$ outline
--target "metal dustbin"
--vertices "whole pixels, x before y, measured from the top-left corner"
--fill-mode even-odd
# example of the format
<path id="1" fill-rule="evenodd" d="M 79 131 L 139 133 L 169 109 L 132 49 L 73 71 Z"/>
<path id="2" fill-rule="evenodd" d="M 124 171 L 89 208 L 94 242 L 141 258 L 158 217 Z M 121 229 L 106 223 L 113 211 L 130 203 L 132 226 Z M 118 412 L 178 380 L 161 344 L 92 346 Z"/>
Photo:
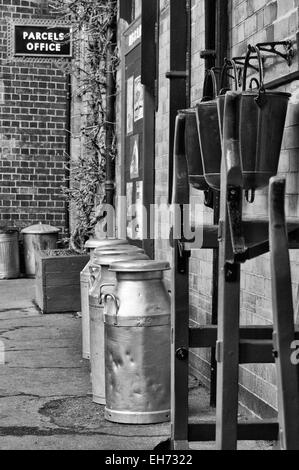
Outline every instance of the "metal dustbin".
<path id="1" fill-rule="evenodd" d="M 90 260 L 80 274 L 81 305 L 82 325 L 82 357 L 85 359 L 90 359 L 90 332 L 89 309 L 89 290 L 91 289 L 93 280 L 97 275 L 98 270 L 100 269 L 99 266 L 94 266 L 93 257 L 95 249 L 106 249 L 128 244 L 127 240 L 123 239 L 114 239 L 108 238 L 99 240 L 90 238 L 86 243 L 85 247 L 90 253 Z"/>
<path id="2" fill-rule="evenodd" d="M 90 291 L 89 296 L 90 330 L 90 352 L 93 401 L 99 404 L 105 404 L 105 359 L 104 336 L 104 326 L 103 305 L 101 301 L 102 296 L 109 292 L 113 292 L 115 287 L 116 281 L 115 273 L 108 270 L 110 264 L 115 261 L 138 259 L 148 259 L 148 256 L 144 254 L 143 250 L 132 246 L 127 246 L 104 251 L 95 250 L 96 262 L 100 267 L 98 275 Z"/>
<path id="3" fill-rule="evenodd" d="M 20 274 L 19 244 L 19 233 L 16 228 L 0 227 L 0 279 L 9 279 L 18 278 Z"/>
<path id="4" fill-rule="evenodd" d="M 117 282 L 115 292 L 104 295 L 105 367 L 106 399 L 105 418 L 110 421 L 119 423 L 142 424 L 150 424 L 168 421 L 170 417 L 170 297 L 163 281 L 163 272 L 170 269 L 169 263 L 153 261 L 129 261 L 113 263 L 110 267 L 110 271 L 116 274 Z"/>
<path id="5" fill-rule="evenodd" d="M 40 250 L 57 249 L 58 234 L 60 231 L 60 229 L 40 222 L 40 223 L 26 228 L 21 231 L 24 237 L 24 247 L 25 265 L 26 275 L 29 277 L 35 277 L 36 270 L 35 263 L 35 251 Z"/>

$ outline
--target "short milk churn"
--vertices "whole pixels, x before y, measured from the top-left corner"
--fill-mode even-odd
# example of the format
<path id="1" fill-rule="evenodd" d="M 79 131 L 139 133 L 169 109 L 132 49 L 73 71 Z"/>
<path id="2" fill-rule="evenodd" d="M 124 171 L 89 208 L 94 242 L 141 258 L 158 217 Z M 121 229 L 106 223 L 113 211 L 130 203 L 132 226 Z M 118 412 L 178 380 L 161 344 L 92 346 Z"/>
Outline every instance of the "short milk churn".
<path id="1" fill-rule="evenodd" d="M 170 269 L 168 262 L 138 260 L 114 263 L 110 267 L 110 271 L 116 273 L 117 282 L 115 292 L 104 295 L 105 349 L 106 406 L 105 413 L 105 418 L 113 422 L 124 423 L 147 424 L 168 421 L 170 417 L 170 297 L 163 281 L 163 271 Z"/>
<path id="2" fill-rule="evenodd" d="M 89 291 L 92 286 L 92 281 L 96 276 L 100 268 L 93 265 L 93 256 L 95 249 L 108 249 L 116 247 L 120 245 L 125 245 L 129 243 L 124 239 L 114 239 L 110 238 L 100 239 L 95 239 L 91 238 L 86 242 L 85 247 L 90 253 L 90 260 L 80 274 L 81 305 L 82 325 L 82 356 L 85 360 L 90 358 L 90 336 L 89 313 Z"/>
<path id="3" fill-rule="evenodd" d="M 144 254 L 143 250 L 130 245 L 130 249 L 126 246 L 120 246 L 119 249 L 115 248 L 110 250 L 100 250 L 96 249 L 94 253 L 94 265 L 99 265 L 99 270 L 98 275 L 89 293 L 90 334 L 90 348 L 91 370 L 92 384 L 93 402 L 101 404 L 105 404 L 105 363 L 104 340 L 104 325 L 102 296 L 106 293 L 113 292 L 116 284 L 115 273 L 108 270 L 110 264 L 115 261 L 135 259 L 148 259 L 147 255 Z"/>

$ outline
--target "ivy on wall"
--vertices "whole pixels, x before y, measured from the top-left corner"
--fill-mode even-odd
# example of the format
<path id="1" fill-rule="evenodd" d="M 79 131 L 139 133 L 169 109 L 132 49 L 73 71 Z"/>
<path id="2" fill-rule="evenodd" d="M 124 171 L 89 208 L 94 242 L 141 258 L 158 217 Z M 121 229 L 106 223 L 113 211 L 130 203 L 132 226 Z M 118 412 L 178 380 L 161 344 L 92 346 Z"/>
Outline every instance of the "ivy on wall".
<path id="1" fill-rule="evenodd" d="M 81 51 L 81 59 L 74 60 L 72 66 L 72 73 L 76 75 L 79 85 L 78 90 L 79 94 L 86 106 L 86 115 L 81 127 L 81 135 L 84 142 L 84 149 L 80 154 L 75 162 L 71 162 L 71 176 L 70 187 L 62 189 L 71 207 L 75 209 L 76 221 L 70 237 L 70 244 L 72 248 L 82 252 L 85 242 L 94 232 L 95 227 L 99 220 L 97 207 L 106 201 L 103 189 L 106 175 L 106 159 L 113 160 L 116 155 L 115 132 L 112 144 L 106 149 L 106 138 L 107 124 L 106 120 L 107 68 L 115 74 L 119 62 L 116 47 L 114 30 L 116 26 L 117 6 L 117 0 L 53 0 L 52 5 L 60 17 L 71 24 L 73 40 L 77 51 Z M 109 65 L 107 61 L 107 55 L 109 59 Z"/>

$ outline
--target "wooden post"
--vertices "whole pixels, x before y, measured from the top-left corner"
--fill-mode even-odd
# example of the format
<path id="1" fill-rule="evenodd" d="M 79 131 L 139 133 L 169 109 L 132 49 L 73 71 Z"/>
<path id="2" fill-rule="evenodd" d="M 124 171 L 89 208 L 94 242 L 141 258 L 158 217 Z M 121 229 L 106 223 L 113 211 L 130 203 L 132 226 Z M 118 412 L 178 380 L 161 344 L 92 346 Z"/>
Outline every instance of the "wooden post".
<path id="1" fill-rule="evenodd" d="M 218 334 L 216 350 L 217 368 L 217 397 L 216 420 L 216 447 L 220 450 L 234 450 L 237 446 L 238 400 L 239 356 L 239 327 L 240 305 L 240 265 L 235 263 L 232 243 L 231 218 L 236 214 L 242 214 L 242 177 L 239 156 L 237 133 L 237 114 L 236 110 L 238 95 L 229 91 L 226 96 L 225 109 L 223 155 L 221 173 L 221 182 L 219 250 L 219 288 L 218 311 Z M 236 209 L 231 214 L 227 213 L 229 207 Z"/>
<path id="2" fill-rule="evenodd" d="M 270 240 L 273 316 L 273 337 L 274 351 L 277 373 L 278 401 L 280 433 L 280 441 L 282 450 L 299 450 L 299 365 L 291 362 L 292 344 L 295 339 L 294 313 L 293 308 L 290 265 L 289 259 L 288 244 L 284 207 L 285 180 L 280 178 L 272 178 L 269 191 L 270 205 L 270 227 L 269 232 Z"/>

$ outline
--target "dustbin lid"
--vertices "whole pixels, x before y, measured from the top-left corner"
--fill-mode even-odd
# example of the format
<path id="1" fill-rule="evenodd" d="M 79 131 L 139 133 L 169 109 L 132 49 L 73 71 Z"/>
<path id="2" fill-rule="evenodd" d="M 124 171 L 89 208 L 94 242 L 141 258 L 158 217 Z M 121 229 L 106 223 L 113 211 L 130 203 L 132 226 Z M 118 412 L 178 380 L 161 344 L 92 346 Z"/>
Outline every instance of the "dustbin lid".
<path id="1" fill-rule="evenodd" d="M 90 238 L 85 244 L 85 248 L 90 249 L 100 248 L 104 247 L 107 248 L 115 246 L 128 244 L 128 241 L 125 239 L 114 239 L 110 238 L 100 239 L 96 239 Z"/>
<path id="2" fill-rule="evenodd" d="M 60 229 L 56 227 L 48 225 L 49 224 L 42 224 L 40 221 L 40 223 L 30 226 L 22 230 L 21 233 L 28 234 L 47 234 L 56 233 L 60 232 Z"/>
<path id="3" fill-rule="evenodd" d="M 170 263 L 162 261 L 144 260 L 135 260 L 133 261 L 127 261 L 115 262 L 111 264 L 109 269 L 110 271 L 130 273 L 145 272 L 165 271 L 170 269 Z"/>

